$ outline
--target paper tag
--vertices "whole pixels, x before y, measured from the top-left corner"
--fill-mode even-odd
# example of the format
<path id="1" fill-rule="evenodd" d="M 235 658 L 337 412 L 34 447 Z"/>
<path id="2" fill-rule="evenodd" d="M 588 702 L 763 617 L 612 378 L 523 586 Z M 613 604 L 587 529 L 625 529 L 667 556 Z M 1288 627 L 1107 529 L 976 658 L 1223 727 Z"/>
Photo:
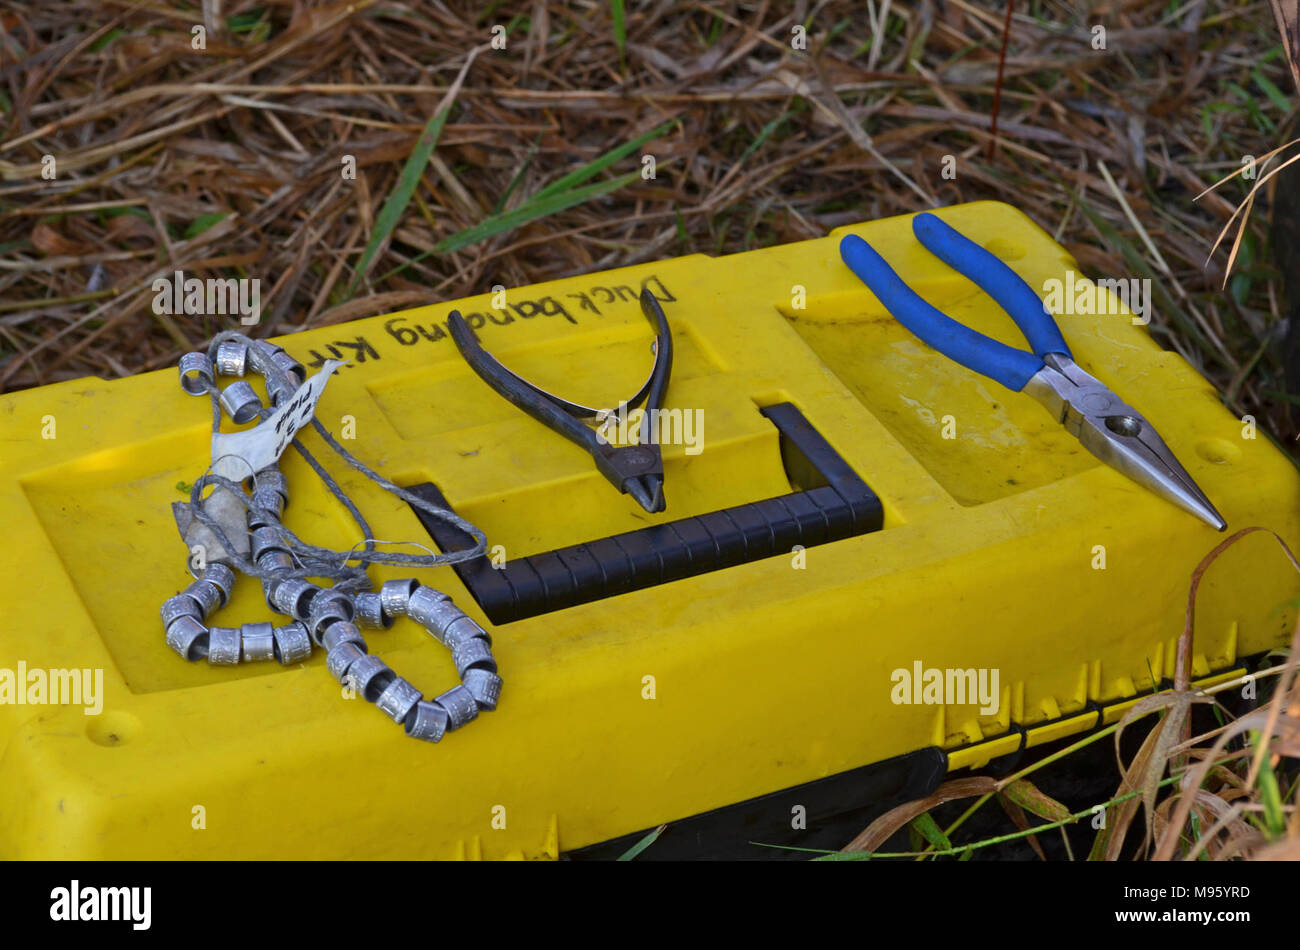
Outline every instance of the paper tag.
<path id="1" fill-rule="evenodd" d="M 271 465 L 278 459 L 300 429 L 312 420 L 316 407 L 331 374 L 345 362 L 331 359 L 326 361 L 320 370 L 301 385 L 287 403 L 252 429 L 235 433 L 215 433 L 212 440 L 212 455 L 215 473 L 237 482 Z"/>

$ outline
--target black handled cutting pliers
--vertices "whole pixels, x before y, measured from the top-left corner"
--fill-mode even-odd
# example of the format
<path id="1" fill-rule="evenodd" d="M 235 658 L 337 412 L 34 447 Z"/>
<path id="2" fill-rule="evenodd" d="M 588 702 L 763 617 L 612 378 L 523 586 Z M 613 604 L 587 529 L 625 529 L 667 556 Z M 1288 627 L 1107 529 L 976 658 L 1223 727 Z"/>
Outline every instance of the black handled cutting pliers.
<path id="1" fill-rule="evenodd" d="M 514 405 L 587 451 L 601 474 L 623 493 L 630 494 L 649 513 L 664 511 L 662 451 L 657 441 L 656 410 L 661 410 L 671 372 L 673 353 L 671 330 L 658 300 L 646 289 L 639 296 L 642 310 L 656 332 L 654 365 L 648 378 L 636 394 L 613 409 L 595 409 L 565 400 L 530 383 L 504 366 L 479 344 L 458 310 L 450 313 L 448 323 L 450 336 L 463 357 L 480 378 Z M 599 428 L 591 429 L 586 422 L 604 423 L 614 414 L 626 419 L 626 412 L 646 403 L 636 445 L 613 446 Z"/>

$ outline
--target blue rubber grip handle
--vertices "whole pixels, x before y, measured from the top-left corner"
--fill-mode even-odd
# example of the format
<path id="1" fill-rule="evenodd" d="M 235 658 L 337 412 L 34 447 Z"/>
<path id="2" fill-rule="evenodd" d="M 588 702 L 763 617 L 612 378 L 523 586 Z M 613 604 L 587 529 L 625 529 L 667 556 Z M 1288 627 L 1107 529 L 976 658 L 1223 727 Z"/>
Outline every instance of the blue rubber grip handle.
<path id="1" fill-rule="evenodd" d="M 846 265 L 872 292 L 895 318 L 922 341 L 961 365 L 990 378 L 1017 393 L 1043 366 L 1043 361 L 1030 353 L 1007 346 L 952 320 L 917 295 L 867 242 L 858 236 L 849 234 L 840 242 L 840 253 Z"/>
<path id="2" fill-rule="evenodd" d="M 947 264 L 968 278 L 992 297 L 1015 321 L 1035 354 L 1041 358 L 1050 353 L 1071 354 L 1054 319 L 1039 296 L 1027 282 L 996 256 L 960 233 L 932 213 L 921 213 L 912 218 L 913 233 L 923 245 Z"/>

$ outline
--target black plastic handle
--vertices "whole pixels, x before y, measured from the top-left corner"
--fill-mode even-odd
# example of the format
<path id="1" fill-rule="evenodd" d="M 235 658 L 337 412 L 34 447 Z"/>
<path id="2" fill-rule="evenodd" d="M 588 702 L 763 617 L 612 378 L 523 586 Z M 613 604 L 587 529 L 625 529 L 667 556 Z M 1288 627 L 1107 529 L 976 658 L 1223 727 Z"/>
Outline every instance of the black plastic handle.
<path id="1" fill-rule="evenodd" d="M 812 547 L 881 529 L 884 513 L 878 497 L 792 404 L 783 403 L 760 410 L 780 431 L 783 462 L 796 492 L 508 561 L 496 569 L 486 556 L 454 565 L 460 578 L 493 624 L 502 624 L 792 551 L 795 546 Z M 442 551 L 460 548 L 473 541 L 458 529 L 412 509 Z M 423 483 L 406 489 L 440 507 L 451 507 L 435 484 Z"/>

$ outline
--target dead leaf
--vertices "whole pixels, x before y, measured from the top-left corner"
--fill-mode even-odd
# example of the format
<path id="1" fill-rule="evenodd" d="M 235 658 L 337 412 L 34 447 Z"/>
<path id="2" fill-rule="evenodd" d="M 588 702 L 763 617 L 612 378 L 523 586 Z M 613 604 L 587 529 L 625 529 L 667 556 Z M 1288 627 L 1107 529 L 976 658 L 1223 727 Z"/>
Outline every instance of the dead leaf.
<path id="1" fill-rule="evenodd" d="M 1068 820 L 1071 814 L 1070 810 L 1060 802 L 1048 796 L 1026 779 L 1018 779 L 1004 788 L 1001 793 L 1027 811 L 1050 822 L 1060 822 Z"/>
<path id="2" fill-rule="evenodd" d="M 1030 825 L 1022 808 L 1005 794 L 999 793 L 997 797 L 998 802 L 1018 830 L 1023 832 L 1030 830 Z M 1025 839 L 1041 860 L 1046 861 L 1046 856 L 1036 836 L 1031 834 Z"/>
<path id="3" fill-rule="evenodd" d="M 89 253 L 92 249 L 89 245 L 66 237 L 57 231 L 52 225 L 45 223 L 39 223 L 33 229 L 30 240 L 34 247 L 49 256 L 71 256 Z"/>
<path id="4" fill-rule="evenodd" d="M 949 801 L 997 792 L 996 782 L 990 777 L 979 776 L 953 780 L 943 783 L 930 796 L 895 807 L 879 817 L 843 848 L 841 852 L 864 851 L 874 851 L 917 816 Z"/>
<path id="5" fill-rule="evenodd" d="M 1269 0 L 1281 36 L 1282 42 L 1297 90 L 1300 91 L 1300 0 Z"/>
<path id="6" fill-rule="evenodd" d="M 105 242 L 111 244 L 129 244 L 139 242 L 146 246 L 151 246 L 158 241 L 157 229 L 150 223 L 132 214 L 122 214 L 110 220 L 105 233 Z"/>

